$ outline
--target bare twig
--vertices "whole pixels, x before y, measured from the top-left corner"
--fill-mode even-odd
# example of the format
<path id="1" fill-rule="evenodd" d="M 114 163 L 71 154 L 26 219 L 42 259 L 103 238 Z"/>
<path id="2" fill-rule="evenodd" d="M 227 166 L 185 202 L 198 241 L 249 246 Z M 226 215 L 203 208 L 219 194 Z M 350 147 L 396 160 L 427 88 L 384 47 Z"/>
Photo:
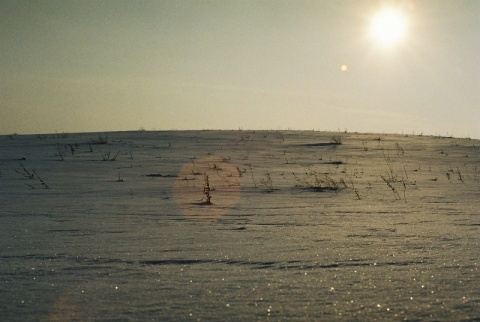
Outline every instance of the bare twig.
<path id="1" fill-rule="evenodd" d="M 394 194 L 396 200 L 401 200 L 401 198 L 398 192 L 395 187 L 391 184 L 389 180 L 387 180 L 384 176 L 380 175 L 380 176 L 387 185 L 392 191 Z"/>

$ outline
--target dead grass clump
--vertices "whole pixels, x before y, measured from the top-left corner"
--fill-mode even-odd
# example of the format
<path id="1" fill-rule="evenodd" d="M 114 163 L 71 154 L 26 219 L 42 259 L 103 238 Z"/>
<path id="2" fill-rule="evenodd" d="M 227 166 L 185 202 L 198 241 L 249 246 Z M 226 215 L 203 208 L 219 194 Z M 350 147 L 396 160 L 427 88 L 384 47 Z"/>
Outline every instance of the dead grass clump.
<path id="1" fill-rule="evenodd" d="M 107 135 L 103 136 L 99 135 L 97 139 L 93 139 L 88 142 L 91 144 L 98 144 L 96 145 L 104 144 L 108 144 L 108 137 Z"/>
<path id="2" fill-rule="evenodd" d="M 338 135 L 334 135 L 336 136 L 332 136 L 330 141 L 332 144 L 341 145 L 342 143 L 342 137 Z"/>
<path id="3" fill-rule="evenodd" d="M 346 182 L 342 179 L 337 181 L 335 180 L 327 174 L 318 173 L 315 170 L 305 171 L 305 176 L 301 178 L 297 176 L 293 173 L 296 183 L 297 188 L 298 187 L 310 189 L 317 191 L 337 191 L 347 187 Z"/>
<path id="4" fill-rule="evenodd" d="M 274 191 L 272 178 L 271 177 L 270 173 L 267 172 L 264 178 L 260 179 L 260 183 L 266 187 L 267 191 L 269 193 Z"/>
<path id="5" fill-rule="evenodd" d="M 60 161 L 64 161 L 65 158 L 67 154 L 67 152 L 69 149 L 72 156 L 75 155 L 75 151 L 78 149 L 78 145 L 77 143 L 64 145 L 57 143 L 57 150 L 55 154 L 57 156 L 60 158 Z"/>
<path id="6" fill-rule="evenodd" d="M 119 154 L 119 152 L 118 151 L 115 155 L 113 154 L 109 151 L 103 154 L 102 155 L 102 161 L 115 161 L 117 157 Z"/>
<path id="7" fill-rule="evenodd" d="M 72 157 L 75 153 L 75 152 L 78 148 L 78 144 L 76 143 L 74 144 L 68 144 L 68 146 L 70 149 L 70 150 Z"/>

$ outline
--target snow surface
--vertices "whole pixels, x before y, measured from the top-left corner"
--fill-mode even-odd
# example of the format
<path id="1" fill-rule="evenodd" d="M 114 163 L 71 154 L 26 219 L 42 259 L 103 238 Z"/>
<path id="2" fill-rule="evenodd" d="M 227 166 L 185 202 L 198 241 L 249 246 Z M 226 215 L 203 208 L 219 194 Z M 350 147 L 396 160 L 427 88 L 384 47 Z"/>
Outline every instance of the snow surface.
<path id="1" fill-rule="evenodd" d="M 479 246 L 480 140 L 398 135 L 284 131 L 179 131 L 151 132 L 131 132 L 0 136 L 0 317 L 2 321 L 17 320 L 65 321 L 190 320 L 234 321 L 273 320 L 371 321 L 375 320 L 480 321 Z M 212 205 L 205 204 L 204 188 L 208 177 Z"/>

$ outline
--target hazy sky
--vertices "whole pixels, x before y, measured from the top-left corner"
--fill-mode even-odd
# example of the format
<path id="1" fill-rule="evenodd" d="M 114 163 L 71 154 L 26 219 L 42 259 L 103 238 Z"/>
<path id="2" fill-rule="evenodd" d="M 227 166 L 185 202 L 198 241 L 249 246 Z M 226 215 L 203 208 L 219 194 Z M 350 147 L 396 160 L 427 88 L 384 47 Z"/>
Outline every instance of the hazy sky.
<path id="1" fill-rule="evenodd" d="M 307 1 L 301 0 L 281 1 L 192 1 L 52 0 L 42 1 L 0 0 L 0 133 L 42 133 L 125 130 L 216 129 L 302 129 L 429 134 L 480 137 L 480 0 L 388 1 Z M 408 28 L 404 39 L 395 46 L 387 48 L 371 37 L 369 30 L 373 16 L 385 5 L 399 7 L 407 19 Z"/>

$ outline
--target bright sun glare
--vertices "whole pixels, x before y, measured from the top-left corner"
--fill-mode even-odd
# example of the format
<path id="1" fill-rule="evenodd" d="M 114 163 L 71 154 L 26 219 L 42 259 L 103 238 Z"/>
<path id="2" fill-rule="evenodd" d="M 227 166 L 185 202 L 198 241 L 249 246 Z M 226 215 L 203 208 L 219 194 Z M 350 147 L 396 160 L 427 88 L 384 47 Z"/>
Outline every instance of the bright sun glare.
<path id="1" fill-rule="evenodd" d="M 371 35 L 376 42 L 383 46 L 390 47 L 394 46 L 401 42 L 404 38 L 406 34 L 407 28 L 407 20 L 405 16 L 402 11 L 397 9 L 390 8 L 388 9 L 383 9 L 373 17 L 371 28 Z"/>

